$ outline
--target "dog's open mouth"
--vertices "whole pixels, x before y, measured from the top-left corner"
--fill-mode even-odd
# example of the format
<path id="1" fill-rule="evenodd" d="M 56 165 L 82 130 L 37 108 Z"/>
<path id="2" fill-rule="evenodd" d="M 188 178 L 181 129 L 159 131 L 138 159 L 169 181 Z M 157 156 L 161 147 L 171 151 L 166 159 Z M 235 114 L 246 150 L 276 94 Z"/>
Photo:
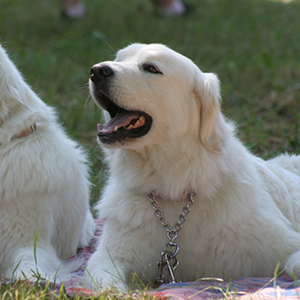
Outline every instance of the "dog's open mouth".
<path id="1" fill-rule="evenodd" d="M 129 111 L 124 109 L 117 105 L 109 98 L 104 94 L 102 92 L 98 92 L 96 96 L 97 100 L 103 108 L 109 112 L 111 120 L 104 124 L 98 124 L 97 126 L 99 139 L 103 143 L 111 144 L 117 142 L 121 143 L 130 138 L 138 138 L 143 136 L 147 134 L 151 128 L 152 122 L 152 118 L 147 114 L 143 112 L 139 111 Z"/>

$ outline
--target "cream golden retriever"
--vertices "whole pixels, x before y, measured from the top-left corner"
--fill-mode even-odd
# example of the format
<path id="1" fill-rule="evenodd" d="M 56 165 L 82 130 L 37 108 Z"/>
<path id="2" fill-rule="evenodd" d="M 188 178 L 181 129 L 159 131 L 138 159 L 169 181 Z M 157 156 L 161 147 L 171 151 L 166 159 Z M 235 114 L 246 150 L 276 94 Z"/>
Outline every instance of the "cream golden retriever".
<path id="1" fill-rule="evenodd" d="M 235 135 L 233 124 L 224 118 L 220 109 L 220 90 L 217 75 L 204 73 L 189 59 L 160 44 L 133 44 L 118 52 L 115 61 L 108 61 L 93 65 L 89 82 L 91 95 L 104 113 L 105 124 L 98 125 L 98 140 L 104 149 L 110 172 L 108 181 L 98 205 L 99 217 L 106 220 L 103 236 L 98 248 L 88 263 L 86 280 L 92 285 L 103 287 L 114 285 L 122 288 L 131 283 L 132 273 L 136 273 L 144 282 L 167 282 L 171 280 L 192 281 L 204 277 L 220 277 L 226 280 L 252 276 L 272 276 L 278 264 L 290 274 L 300 275 L 300 156 L 281 155 L 267 162 L 251 154 Z"/>
<path id="2" fill-rule="evenodd" d="M 54 110 L 45 104 L 31 89 L 26 83 L 17 69 L 7 55 L 4 49 L 0 45 L 0 274 L 10 278 L 26 278 L 31 279 L 36 277 L 55 280 L 58 275 L 62 279 L 70 276 L 72 264 L 62 262 L 81 245 L 87 245 L 92 237 L 94 230 L 94 222 L 89 207 L 89 172 L 85 153 L 78 146 L 75 142 L 68 138 L 58 122 Z"/>

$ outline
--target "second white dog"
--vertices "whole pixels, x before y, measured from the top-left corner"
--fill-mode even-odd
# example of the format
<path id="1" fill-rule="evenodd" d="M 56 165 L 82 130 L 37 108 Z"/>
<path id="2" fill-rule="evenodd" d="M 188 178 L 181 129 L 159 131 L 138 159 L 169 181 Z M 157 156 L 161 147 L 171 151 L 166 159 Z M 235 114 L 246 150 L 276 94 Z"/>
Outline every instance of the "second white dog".
<path id="1" fill-rule="evenodd" d="M 12 278 L 31 278 L 36 275 L 45 278 L 56 280 L 56 275 L 60 275 L 62 280 L 70 269 L 63 261 L 76 250 L 78 246 L 88 244 L 93 235 L 94 229 L 94 223 L 89 207 L 89 178 L 86 156 L 76 143 L 68 138 L 58 123 L 54 110 L 46 105 L 28 86 L 1 46 L 0 47 L 0 274 Z"/>
<path id="2" fill-rule="evenodd" d="M 131 282 L 131 275 L 135 272 L 145 281 L 169 282 L 174 274 L 181 281 L 192 281 L 204 277 L 220 277 L 226 280 L 252 276 L 273 276 L 277 265 L 282 269 L 286 267 L 289 274 L 300 275 L 300 156 L 283 155 L 266 162 L 251 154 L 235 136 L 233 124 L 224 118 L 220 110 L 220 93 L 218 79 L 214 74 L 201 72 L 192 61 L 162 45 L 156 44 L 145 45 L 134 44 L 118 52 L 116 60 L 96 64 L 91 70 L 90 91 L 97 104 L 104 110 L 105 124 L 98 126 L 99 143 L 103 146 L 110 169 L 110 176 L 98 207 L 100 218 L 106 219 L 103 236 L 99 246 L 88 264 L 88 269 L 96 285 L 103 286 L 115 285 L 122 287 Z M 157 270 L 156 261 L 161 261 L 161 269 Z"/>

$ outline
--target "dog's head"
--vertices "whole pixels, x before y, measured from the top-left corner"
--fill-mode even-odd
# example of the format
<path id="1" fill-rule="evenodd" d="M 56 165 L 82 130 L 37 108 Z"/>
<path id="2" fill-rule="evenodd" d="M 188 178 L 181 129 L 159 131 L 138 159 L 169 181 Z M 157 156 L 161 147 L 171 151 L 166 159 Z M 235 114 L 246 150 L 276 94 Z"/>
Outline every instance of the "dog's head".
<path id="1" fill-rule="evenodd" d="M 204 145 L 208 146 L 210 136 L 213 130 L 213 124 L 219 113 L 219 85 L 217 77 L 213 74 L 201 72 L 192 61 L 161 44 L 133 44 L 118 52 L 115 61 L 102 62 L 93 66 L 91 70 L 89 85 L 91 94 L 95 101 L 103 110 L 106 123 L 102 125 L 98 124 L 98 135 L 100 143 L 107 148 L 122 148 L 136 149 L 155 144 L 168 139 L 190 134 L 201 140 Z"/>

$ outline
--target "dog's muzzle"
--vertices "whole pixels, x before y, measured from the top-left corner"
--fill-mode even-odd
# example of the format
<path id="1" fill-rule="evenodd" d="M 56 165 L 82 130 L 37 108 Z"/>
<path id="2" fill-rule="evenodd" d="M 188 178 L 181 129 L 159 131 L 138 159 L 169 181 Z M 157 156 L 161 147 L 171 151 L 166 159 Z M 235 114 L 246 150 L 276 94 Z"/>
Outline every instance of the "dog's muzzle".
<path id="1" fill-rule="evenodd" d="M 111 144 L 118 143 L 123 144 L 126 140 L 141 137 L 148 133 L 152 124 L 152 118 L 146 113 L 139 110 L 127 110 L 115 103 L 119 103 L 118 99 L 115 99 L 113 89 L 111 85 L 112 80 L 116 80 L 115 72 L 107 63 L 103 63 L 92 66 L 90 73 L 90 80 L 92 84 L 91 92 L 94 98 L 101 108 L 107 111 L 110 115 L 111 119 L 105 124 L 98 124 L 97 127 L 99 140 L 105 144 Z"/>

